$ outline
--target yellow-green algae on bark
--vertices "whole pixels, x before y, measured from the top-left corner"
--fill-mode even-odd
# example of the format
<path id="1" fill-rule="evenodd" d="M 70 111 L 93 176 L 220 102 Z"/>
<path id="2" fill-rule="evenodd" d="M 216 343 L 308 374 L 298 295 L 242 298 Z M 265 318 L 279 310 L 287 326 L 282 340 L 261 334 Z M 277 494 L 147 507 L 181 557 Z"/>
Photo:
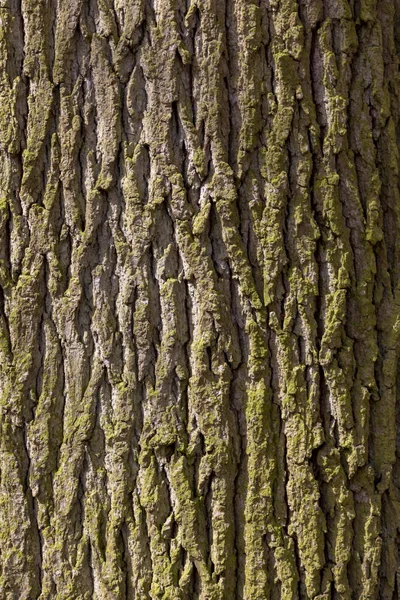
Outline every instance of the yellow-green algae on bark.
<path id="1" fill-rule="evenodd" d="M 399 94 L 400 8 L 398 0 L 3 0 L 0 9 L 0 595 L 3 600 L 205 600 L 398 599 L 400 592 L 400 504 L 399 395 L 400 293 Z"/>

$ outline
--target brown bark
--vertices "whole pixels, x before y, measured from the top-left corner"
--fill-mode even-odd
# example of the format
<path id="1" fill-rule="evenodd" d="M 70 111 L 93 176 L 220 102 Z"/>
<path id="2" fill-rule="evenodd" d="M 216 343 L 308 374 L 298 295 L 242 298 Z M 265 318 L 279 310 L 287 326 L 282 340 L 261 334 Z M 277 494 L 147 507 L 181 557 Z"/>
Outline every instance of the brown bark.
<path id="1" fill-rule="evenodd" d="M 400 527 L 399 394 L 400 294 L 399 95 L 400 0 L 50 0 L 3 0 L 0 10 L 0 595 L 5 600 L 161 599 L 165 600 L 396 599 L 400 593 Z"/>

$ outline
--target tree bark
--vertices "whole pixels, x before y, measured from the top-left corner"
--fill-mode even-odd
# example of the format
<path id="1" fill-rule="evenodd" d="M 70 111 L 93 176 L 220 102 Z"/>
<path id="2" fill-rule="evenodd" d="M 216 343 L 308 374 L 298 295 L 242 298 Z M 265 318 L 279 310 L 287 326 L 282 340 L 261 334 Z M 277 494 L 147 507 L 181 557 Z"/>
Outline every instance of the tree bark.
<path id="1" fill-rule="evenodd" d="M 400 197 L 399 193 L 400 103 L 400 0 L 17 0 L 2 0 L 0 11 L 0 591 L 4 600 L 149 600 L 397 599 L 400 595 L 400 448 L 397 437 L 400 423 Z"/>

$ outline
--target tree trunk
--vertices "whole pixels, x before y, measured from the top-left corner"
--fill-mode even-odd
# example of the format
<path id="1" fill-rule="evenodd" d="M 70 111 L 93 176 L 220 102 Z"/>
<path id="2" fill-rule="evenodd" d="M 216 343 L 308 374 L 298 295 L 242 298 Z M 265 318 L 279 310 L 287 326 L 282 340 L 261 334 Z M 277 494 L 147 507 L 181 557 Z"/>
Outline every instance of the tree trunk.
<path id="1" fill-rule="evenodd" d="M 166 600 L 395 599 L 400 597 L 400 446 L 395 443 L 400 419 L 400 205 L 399 182 L 400 114 L 400 0 L 26 0 L 3 0 L 0 10 L 0 354 L 0 597 L 6 600 L 161 599 Z"/>

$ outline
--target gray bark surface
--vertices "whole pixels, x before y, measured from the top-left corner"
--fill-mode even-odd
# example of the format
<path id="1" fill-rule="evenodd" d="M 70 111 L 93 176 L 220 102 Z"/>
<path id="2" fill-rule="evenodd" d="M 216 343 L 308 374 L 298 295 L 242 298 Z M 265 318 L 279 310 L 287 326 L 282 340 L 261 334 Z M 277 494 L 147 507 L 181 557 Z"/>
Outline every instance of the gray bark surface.
<path id="1" fill-rule="evenodd" d="M 6 600 L 279 600 L 398 599 L 400 594 L 400 473 L 399 424 L 400 276 L 399 113 L 400 2 L 391 0 L 2 0 L 0 8 L 0 598 Z"/>

